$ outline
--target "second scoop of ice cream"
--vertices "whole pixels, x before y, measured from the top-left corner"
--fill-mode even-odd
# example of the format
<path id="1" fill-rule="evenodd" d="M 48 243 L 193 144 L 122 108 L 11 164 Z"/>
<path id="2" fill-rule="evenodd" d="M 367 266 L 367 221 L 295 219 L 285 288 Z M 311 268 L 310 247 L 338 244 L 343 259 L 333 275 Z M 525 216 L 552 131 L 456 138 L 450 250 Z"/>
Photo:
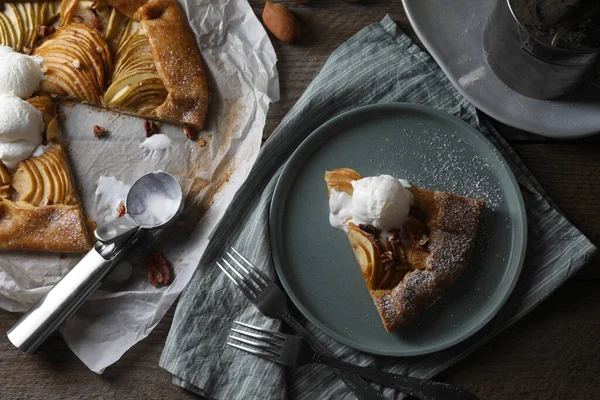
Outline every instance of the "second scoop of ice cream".
<path id="1" fill-rule="evenodd" d="M 0 95 L 0 160 L 10 168 L 16 166 L 18 162 L 27 158 L 31 155 L 35 148 L 42 143 L 42 134 L 44 127 L 43 118 L 41 112 L 28 102 L 17 97 Z"/>
<path id="2" fill-rule="evenodd" d="M 34 92 L 38 89 L 43 76 L 40 66 L 42 61 L 41 57 L 25 55 L 17 52 L 7 46 L 0 46 L 0 94 L 7 95 L 12 95 L 24 99 L 31 97 Z"/>

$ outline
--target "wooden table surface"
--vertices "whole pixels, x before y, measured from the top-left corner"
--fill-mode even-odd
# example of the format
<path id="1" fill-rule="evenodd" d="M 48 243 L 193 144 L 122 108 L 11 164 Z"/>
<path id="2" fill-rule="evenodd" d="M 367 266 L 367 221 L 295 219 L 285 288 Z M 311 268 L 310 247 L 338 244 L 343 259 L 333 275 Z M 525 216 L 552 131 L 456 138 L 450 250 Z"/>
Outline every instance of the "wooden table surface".
<path id="1" fill-rule="evenodd" d="M 580 273 L 553 294 L 550 298 L 531 313 L 468 357 L 438 376 L 439 380 L 462 386 L 484 399 L 600 399 L 600 275 L 598 271 L 599 260 L 595 259 Z M 125 399 L 186 398 L 194 395 L 172 385 L 169 374 L 158 367 L 158 361 L 172 320 L 173 308 L 149 337 L 135 346 L 119 361 L 100 376 L 91 372 L 72 354 L 58 335 L 53 336 L 37 355 L 23 355 L 5 339 L 4 333 L 17 319 L 18 315 L 0 311 L 0 399 L 35 399 L 58 398 L 64 399 L 117 398 Z M 347 3 L 341 0 L 314 0 L 308 7 L 285 0 L 287 5 L 300 19 L 305 31 L 300 43 L 291 46 L 274 40 L 281 83 L 281 100 L 270 108 L 265 133 L 265 137 L 273 130 L 319 71 L 332 51 L 366 25 L 380 21 L 388 13 L 409 34 L 410 27 L 399 0 L 377 0 L 360 3 Z M 600 138 L 558 141 L 528 134 L 502 125 L 496 124 L 568 218 L 596 244 L 600 246 Z M 259 18 L 263 7 L 263 0 L 250 0 Z"/>

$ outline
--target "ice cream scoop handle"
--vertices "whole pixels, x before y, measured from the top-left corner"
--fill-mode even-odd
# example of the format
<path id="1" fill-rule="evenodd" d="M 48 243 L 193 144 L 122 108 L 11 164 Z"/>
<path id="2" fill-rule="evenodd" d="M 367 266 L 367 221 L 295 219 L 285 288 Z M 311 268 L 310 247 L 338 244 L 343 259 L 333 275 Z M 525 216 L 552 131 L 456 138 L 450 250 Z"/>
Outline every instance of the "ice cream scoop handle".
<path id="1" fill-rule="evenodd" d="M 107 261 L 96 249 L 92 249 L 87 255 L 42 298 L 23 315 L 7 333 L 9 340 L 17 347 L 27 353 L 32 353 L 68 318 L 77 310 L 91 293 L 100 285 L 102 281 L 112 270 L 117 263 L 115 258 Z"/>

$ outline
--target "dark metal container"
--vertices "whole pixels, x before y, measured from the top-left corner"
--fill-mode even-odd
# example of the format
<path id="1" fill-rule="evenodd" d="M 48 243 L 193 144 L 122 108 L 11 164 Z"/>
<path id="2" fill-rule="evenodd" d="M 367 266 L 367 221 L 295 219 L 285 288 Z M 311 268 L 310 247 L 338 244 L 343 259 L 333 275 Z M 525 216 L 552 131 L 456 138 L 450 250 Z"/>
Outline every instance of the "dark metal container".
<path id="1" fill-rule="evenodd" d="M 540 99 L 553 99 L 558 98 L 572 91 L 584 83 L 591 84 L 590 80 L 594 72 L 600 49 L 592 47 L 579 47 L 575 49 L 555 47 L 555 43 L 548 43 L 537 36 L 522 24 L 513 10 L 514 1 L 524 0 L 497 0 L 495 7 L 487 22 L 484 33 L 484 49 L 487 60 L 490 66 L 496 74 L 507 86 L 520 93 L 529 97 Z"/>

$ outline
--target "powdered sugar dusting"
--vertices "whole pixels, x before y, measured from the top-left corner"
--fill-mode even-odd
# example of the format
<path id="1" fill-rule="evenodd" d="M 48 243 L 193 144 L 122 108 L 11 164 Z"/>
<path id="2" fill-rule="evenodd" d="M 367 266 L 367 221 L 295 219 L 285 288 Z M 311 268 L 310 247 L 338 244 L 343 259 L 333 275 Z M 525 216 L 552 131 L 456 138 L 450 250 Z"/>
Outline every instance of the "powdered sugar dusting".
<path id="1" fill-rule="evenodd" d="M 478 237 L 477 253 L 483 253 L 489 248 L 492 238 L 489 220 L 492 214 L 503 208 L 504 196 L 502 189 L 494 177 L 495 173 L 490 162 L 504 164 L 495 148 L 486 157 L 473 151 L 473 146 L 454 130 L 444 130 L 437 124 L 426 122 L 419 122 L 416 129 L 402 129 L 397 136 L 384 137 L 377 169 L 382 171 L 407 178 L 411 184 L 433 190 L 437 190 L 484 201 L 486 205 Z M 511 223 L 510 218 L 504 217 L 508 227 Z M 405 142 L 410 142 L 411 146 L 406 146 Z M 507 256 L 502 254 L 497 257 Z"/>

